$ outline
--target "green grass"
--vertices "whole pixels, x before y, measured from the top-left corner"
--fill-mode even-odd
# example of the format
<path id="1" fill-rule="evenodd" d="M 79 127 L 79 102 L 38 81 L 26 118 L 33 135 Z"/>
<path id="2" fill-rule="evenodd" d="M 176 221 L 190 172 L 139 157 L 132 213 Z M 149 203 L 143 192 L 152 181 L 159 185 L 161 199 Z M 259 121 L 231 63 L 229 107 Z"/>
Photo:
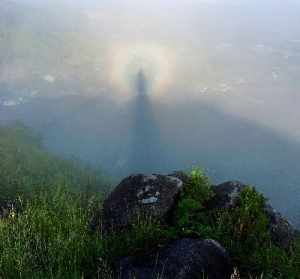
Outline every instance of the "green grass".
<path id="1" fill-rule="evenodd" d="M 150 218 L 140 218 L 126 231 L 121 233 L 112 233 L 105 238 L 104 241 L 106 257 L 109 261 L 113 261 L 114 259 L 129 256 L 135 256 L 154 249 L 160 245 L 167 242 L 171 237 L 170 233 L 167 228 L 162 226 L 156 221 Z"/>
<path id="2" fill-rule="evenodd" d="M 29 196 L 36 191 L 38 191 L 62 184 L 67 186 L 74 191 L 87 192 L 107 192 L 110 184 L 109 180 L 104 176 L 100 170 L 96 171 L 83 166 L 79 163 L 75 161 L 65 160 L 57 156 L 52 155 L 43 149 L 41 139 L 30 130 L 22 125 L 18 124 L 10 127 L 0 127 L 0 205 L 3 200 L 11 199 L 20 195 L 24 197 Z"/>
<path id="3" fill-rule="evenodd" d="M 65 160 L 50 154 L 43 149 L 40 138 L 24 126 L 18 124 L 10 127 L 0 127 L 0 206 L 8 200 L 13 201 L 18 205 L 18 210 L 12 210 L 7 218 L 0 219 L 0 278 L 84 278 L 92 276 L 97 278 L 99 273 L 106 266 L 101 257 L 104 253 L 103 244 L 101 235 L 91 233 L 89 229 L 89 223 L 95 209 L 100 207 L 104 194 L 110 187 L 109 181 L 101 173 L 82 166 L 78 162 Z"/>
<path id="4" fill-rule="evenodd" d="M 90 216 L 90 211 L 93 207 L 93 202 L 90 203 L 82 202 L 83 198 L 79 195 L 73 194 L 62 188 L 57 188 L 56 190 L 38 195 L 25 205 L 21 215 L 12 211 L 9 217 L 1 221 L 0 232 L 0 274 L 5 278 L 84 278 L 91 275 L 95 275 L 97 268 L 97 262 L 101 257 L 103 248 L 101 236 L 89 232 L 88 227 Z"/>
<path id="5" fill-rule="evenodd" d="M 273 243 L 268 229 L 269 221 L 264 210 L 266 199 L 251 186 L 245 188 L 241 193 L 239 206 L 233 209 L 213 210 L 208 209 L 207 205 L 214 195 L 209 179 L 197 168 L 190 173 L 190 178 L 181 195 L 175 213 L 172 226 L 165 226 L 150 218 L 140 218 L 126 231 L 121 234 L 112 233 L 104 237 L 100 232 L 92 232 L 89 225 L 95 211 L 100 208 L 104 194 L 109 189 L 107 181 L 103 176 L 90 169 L 82 167 L 79 163 L 67 161 L 50 154 L 43 149 L 40 139 L 20 124 L 13 127 L 0 127 L 0 204 L 8 199 L 16 201 L 18 205 L 18 210 L 11 210 L 6 218 L 0 219 L 0 278 L 79 278 L 112 278 L 110 264 L 120 257 L 131 255 L 137 256 L 180 237 L 213 238 L 220 242 L 227 250 L 240 273 L 237 278 L 285 279 L 300 279 L 300 240 L 296 240 L 290 252 L 286 252 Z"/>
<path id="6" fill-rule="evenodd" d="M 264 197 L 260 194 L 251 186 L 246 187 L 241 193 L 239 204 L 238 208 L 217 210 L 211 210 L 207 209 L 206 204 L 213 196 L 213 192 L 208 179 L 200 170 L 194 170 L 191 174 L 191 181 L 182 196 L 177 211 L 177 216 L 175 226 L 179 237 L 190 236 L 201 238 L 211 238 L 220 242 L 227 250 L 231 256 L 235 265 L 240 270 L 242 278 L 254 277 L 267 279 L 271 278 L 275 279 L 284 278 L 295 279 L 300 278 L 300 240 L 296 240 L 294 244 L 294 249 L 289 253 L 278 247 L 272 242 L 270 234 L 268 230 L 269 220 L 264 210 L 266 201 Z"/>

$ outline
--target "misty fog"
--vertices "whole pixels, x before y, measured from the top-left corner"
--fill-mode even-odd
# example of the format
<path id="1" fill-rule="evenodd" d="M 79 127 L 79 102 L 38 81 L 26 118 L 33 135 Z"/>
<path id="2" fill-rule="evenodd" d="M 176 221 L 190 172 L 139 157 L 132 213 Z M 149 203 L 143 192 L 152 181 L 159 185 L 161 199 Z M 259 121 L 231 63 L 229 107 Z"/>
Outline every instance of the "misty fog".
<path id="1" fill-rule="evenodd" d="M 88 0 L 0 0 L 0 123 L 22 122 L 42 135 L 44 146 L 53 152 L 68 158 L 75 157 L 116 177 L 138 172 L 155 172 L 166 173 L 176 170 L 185 170 L 197 165 L 203 167 L 215 183 L 227 180 L 238 180 L 255 185 L 269 197 L 273 205 L 295 222 L 300 214 L 300 109 L 300 1 L 259 0 L 185 0 L 148 1 L 144 0 Z"/>

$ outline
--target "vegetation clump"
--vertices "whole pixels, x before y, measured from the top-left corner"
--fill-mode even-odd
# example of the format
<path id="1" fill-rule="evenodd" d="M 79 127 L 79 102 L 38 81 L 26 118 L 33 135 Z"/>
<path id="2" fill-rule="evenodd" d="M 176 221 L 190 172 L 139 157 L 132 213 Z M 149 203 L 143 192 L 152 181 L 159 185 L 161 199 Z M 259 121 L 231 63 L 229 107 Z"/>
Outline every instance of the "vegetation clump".
<path id="1" fill-rule="evenodd" d="M 214 190 L 209 180 L 200 169 L 195 169 L 189 174 L 189 178 L 180 196 L 171 225 L 163 225 L 150 218 L 140 218 L 122 234 L 114 233 L 107 235 L 91 231 L 89 225 L 96 208 L 101 204 L 102 197 L 101 192 L 105 191 L 106 180 L 78 164 L 60 159 L 44 151 L 38 139 L 21 126 L 13 128 L 0 128 L 0 198 L 18 200 L 20 211 L 12 207 L 8 215 L 0 220 L 0 278 L 111 278 L 112 274 L 110 266 L 116 259 L 132 255 L 138 255 L 167 243 L 172 240 L 187 237 L 215 239 L 227 249 L 237 269 L 233 278 L 300 279 L 300 240 L 294 242 L 290 251 L 283 250 L 273 242 L 269 230 L 270 220 L 266 214 L 266 199 L 251 186 L 245 187 L 239 194 L 238 206 L 218 209 L 208 206 L 214 195 Z"/>
<path id="2" fill-rule="evenodd" d="M 260 278 L 300 278 L 300 249 L 299 251 L 300 240 L 295 240 L 292 251 L 286 251 L 277 246 L 272 240 L 269 229 L 269 219 L 265 211 L 266 203 L 266 199 L 251 186 L 245 187 L 240 193 L 238 206 L 232 208 L 210 209 L 206 206 L 208 202 L 213 196 L 213 191 L 208 179 L 200 170 L 194 170 L 191 174 L 191 178 L 190 183 L 183 194 L 178 207 L 176 227 L 179 235 L 184 236 L 189 236 L 194 235 L 195 237 L 215 239 L 225 247 L 230 254 L 235 264 L 246 279 L 250 276 L 256 276 Z"/>

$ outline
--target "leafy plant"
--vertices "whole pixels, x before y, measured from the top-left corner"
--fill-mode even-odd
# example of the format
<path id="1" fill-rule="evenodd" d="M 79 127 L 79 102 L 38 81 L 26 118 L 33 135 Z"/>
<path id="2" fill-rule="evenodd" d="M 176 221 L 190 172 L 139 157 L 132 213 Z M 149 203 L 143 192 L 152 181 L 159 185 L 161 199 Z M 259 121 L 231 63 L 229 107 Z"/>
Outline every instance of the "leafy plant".
<path id="1" fill-rule="evenodd" d="M 200 213 L 205 207 L 205 203 L 213 197 L 213 193 L 210 182 L 207 176 L 199 169 L 193 169 L 191 172 L 188 183 L 185 185 L 184 190 L 179 201 L 177 211 L 175 217 L 177 227 L 186 232 L 191 230 L 197 218 L 200 224 L 199 216 L 201 220 L 202 218 Z"/>
<path id="2" fill-rule="evenodd" d="M 105 238 L 104 242 L 106 254 L 106 257 L 111 260 L 122 257 L 132 255 L 136 255 L 153 249 L 167 241 L 171 238 L 171 234 L 166 227 L 161 226 L 159 222 L 150 218 L 144 217 L 138 219 L 131 227 L 121 233 L 111 233 Z"/>
<path id="3" fill-rule="evenodd" d="M 238 206 L 230 209 L 210 209 L 206 205 L 213 196 L 213 192 L 208 179 L 200 170 L 193 170 L 190 176 L 190 181 L 183 193 L 179 203 L 176 217 L 175 227 L 179 236 L 190 236 L 215 239 L 221 243 L 227 250 L 230 254 L 235 264 L 241 272 L 243 278 L 247 278 L 251 275 L 255 277 L 264 276 L 261 278 L 300 278 L 300 267 L 299 263 L 300 255 L 300 241 L 295 241 L 293 253 L 289 254 L 284 250 L 278 247 L 272 241 L 269 230 L 269 219 L 265 211 L 266 199 L 253 188 L 249 186 L 242 190 L 240 194 Z"/>

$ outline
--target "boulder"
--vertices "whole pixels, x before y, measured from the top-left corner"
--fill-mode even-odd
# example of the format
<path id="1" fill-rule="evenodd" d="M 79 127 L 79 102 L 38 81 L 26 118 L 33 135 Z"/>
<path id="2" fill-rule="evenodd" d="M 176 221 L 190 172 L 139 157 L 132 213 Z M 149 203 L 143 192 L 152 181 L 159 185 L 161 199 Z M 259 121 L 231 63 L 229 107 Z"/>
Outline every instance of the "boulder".
<path id="1" fill-rule="evenodd" d="M 213 240 L 198 240 L 189 238 L 185 238 L 177 241 L 148 255 L 133 257 L 128 257 L 121 260 L 117 266 L 115 276 L 115 278 L 126 279 L 132 278 L 143 279 L 163 278 L 166 279 L 191 279 L 195 278 L 220 279 L 230 279 L 233 270 L 231 261 L 225 249 L 220 244 Z"/>
<path id="2" fill-rule="evenodd" d="M 185 172 L 181 171 L 176 171 L 168 175 L 171 176 L 175 177 L 179 179 L 183 182 L 184 186 L 185 185 L 189 183 L 190 183 L 191 179 L 189 175 Z"/>
<path id="3" fill-rule="evenodd" d="M 292 243 L 296 235 L 296 231 L 290 223 L 282 215 L 272 208 L 270 204 L 266 203 L 265 212 L 268 217 L 270 221 L 269 226 L 269 231 L 272 239 L 281 249 L 289 250 Z M 239 207 L 240 193 L 247 185 L 237 181 L 229 181 L 213 187 L 214 192 L 215 196 L 209 204 L 210 209 L 234 208 Z"/>
<path id="4" fill-rule="evenodd" d="M 290 224 L 288 220 L 284 218 L 281 214 L 274 209 L 273 209 L 271 205 L 267 204 L 265 210 L 266 213 L 270 220 L 269 230 L 273 241 L 275 243 L 281 248 L 286 250 L 290 250 L 293 241 L 296 237 L 297 232 L 294 227 Z"/>
<path id="5" fill-rule="evenodd" d="M 246 186 L 246 185 L 238 181 L 230 181 L 223 183 L 216 186 L 213 186 L 214 196 L 212 200 L 210 201 L 209 206 L 210 207 L 214 209 L 225 209 L 234 208 L 238 206 L 240 198 L 240 193 Z"/>
<path id="6" fill-rule="evenodd" d="M 115 189 L 104 202 L 103 207 L 103 214 L 102 227 L 104 232 L 115 231 L 120 231 L 127 228 L 135 222 L 140 217 L 145 217 L 153 218 L 162 223 L 168 223 L 172 214 L 172 210 L 176 205 L 181 191 L 183 187 L 183 183 L 181 179 L 171 175 L 147 175 L 140 174 L 130 176 L 124 179 Z"/>

